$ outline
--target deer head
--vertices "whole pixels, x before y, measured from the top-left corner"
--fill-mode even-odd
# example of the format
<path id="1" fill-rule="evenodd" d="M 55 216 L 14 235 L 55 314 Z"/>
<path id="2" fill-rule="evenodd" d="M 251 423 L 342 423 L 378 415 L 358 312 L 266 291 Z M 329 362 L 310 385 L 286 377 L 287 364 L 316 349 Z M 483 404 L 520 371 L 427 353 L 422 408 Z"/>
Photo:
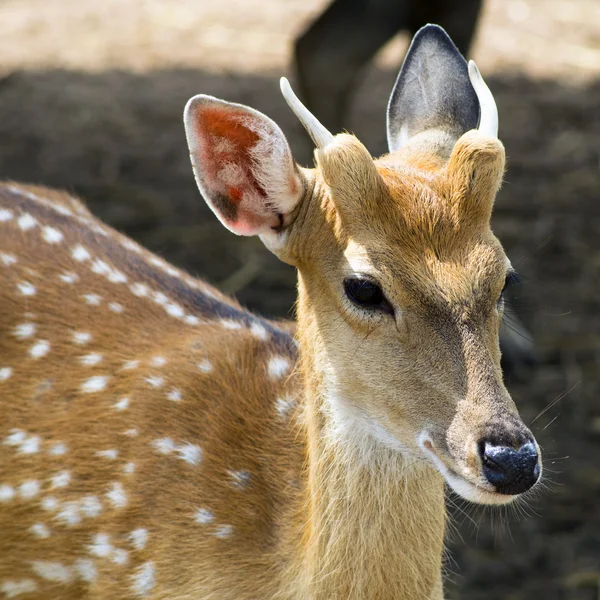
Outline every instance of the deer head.
<path id="1" fill-rule="evenodd" d="M 540 451 L 531 433 L 523 423 L 502 379 L 498 334 L 503 308 L 503 291 L 516 276 L 500 244 L 489 227 L 493 203 L 502 180 L 505 163 L 504 149 L 497 137 L 497 112 L 494 99 L 473 61 L 468 65 L 443 30 L 430 24 L 416 34 L 392 93 L 387 113 L 389 154 L 375 160 L 352 134 L 331 135 L 297 99 L 285 79 L 281 81 L 283 95 L 316 144 L 314 170 L 298 167 L 282 132 L 272 120 L 253 109 L 200 94 L 189 100 L 185 110 L 185 126 L 197 183 L 209 206 L 228 229 L 240 235 L 259 235 L 270 250 L 299 269 L 299 333 L 306 375 L 317 394 L 317 406 L 337 443 L 390 450 L 433 464 L 454 490 L 467 499 L 483 503 L 506 503 L 533 486 L 540 476 Z"/>

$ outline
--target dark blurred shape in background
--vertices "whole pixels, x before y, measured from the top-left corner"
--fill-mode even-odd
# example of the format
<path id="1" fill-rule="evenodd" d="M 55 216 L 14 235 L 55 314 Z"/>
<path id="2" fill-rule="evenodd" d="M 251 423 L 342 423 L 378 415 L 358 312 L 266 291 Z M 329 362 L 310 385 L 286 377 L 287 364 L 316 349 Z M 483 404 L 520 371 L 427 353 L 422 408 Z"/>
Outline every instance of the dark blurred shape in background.
<path id="1" fill-rule="evenodd" d="M 310 110 L 331 132 L 338 132 L 347 127 L 348 107 L 357 81 L 365 67 L 388 41 L 400 32 L 408 33 L 410 37 L 425 24 L 434 23 L 443 27 L 464 56 L 468 55 L 483 0 L 334 0 L 295 42 L 294 55 L 300 91 Z"/>

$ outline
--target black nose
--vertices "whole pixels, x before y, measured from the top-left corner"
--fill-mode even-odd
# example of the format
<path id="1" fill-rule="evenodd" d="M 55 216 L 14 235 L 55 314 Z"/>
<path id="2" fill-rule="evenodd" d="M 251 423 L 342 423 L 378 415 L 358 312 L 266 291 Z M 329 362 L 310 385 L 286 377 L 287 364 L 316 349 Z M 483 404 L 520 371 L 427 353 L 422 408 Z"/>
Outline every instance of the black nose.
<path id="1" fill-rule="evenodd" d="M 483 473 L 486 478 L 495 488 L 497 493 L 509 495 L 521 494 L 531 488 L 538 480 L 540 473 L 540 465 L 536 448 L 532 442 L 527 442 L 516 450 L 511 447 L 494 445 L 489 442 L 482 441 L 479 446 L 482 463 Z"/>

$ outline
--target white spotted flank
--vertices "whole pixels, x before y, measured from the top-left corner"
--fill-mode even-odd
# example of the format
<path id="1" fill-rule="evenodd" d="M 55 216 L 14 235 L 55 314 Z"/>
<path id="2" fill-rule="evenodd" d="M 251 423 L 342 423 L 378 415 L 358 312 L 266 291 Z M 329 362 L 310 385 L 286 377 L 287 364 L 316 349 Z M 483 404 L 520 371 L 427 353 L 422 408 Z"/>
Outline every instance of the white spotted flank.
<path id="1" fill-rule="evenodd" d="M 123 397 L 117 402 L 112 406 L 117 410 L 120 411 L 127 409 L 129 405 L 129 398 L 127 397 Z"/>
<path id="2" fill-rule="evenodd" d="M 148 530 L 143 528 L 139 528 L 131 532 L 128 536 L 132 544 L 136 550 L 143 550 L 147 544 L 148 538 Z"/>
<path id="3" fill-rule="evenodd" d="M 33 593 L 38 589 L 35 581 L 31 579 L 21 579 L 19 580 L 4 580 L 0 585 L 0 591 L 8 598 L 15 598 L 22 595 Z"/>
<path id="4" fill-rule="evenodd" d="M 186 462 L 192 465 L 197 465 L 202 461 L 202 457 L 203 453 L 201 447 L 197 445 L 189 443 L 184 443 L 177 447 L 176 451 L 180 458 Z"/>
<path id="5" fill-rule="evenodd" d="M 28 282 L 21 282 L 17 286 L 22 295 L 27 296 L 31 296 L 35 295 L 37 290 L 36 289 L 34 285 Z"/>
<path id="6" fill-rule="evenodd" d="M 85 345 L 91 341 L 92 337 L 91 333 L 85 332 L 73 332 L 72 336 L 75 343 L 79 345 Z"/>
<path id="7" fill-rule="evenodd" d="M 215 518 L 213 513 L 209 510 L 205 508 L 199 508 L 194 515 L 194 520 L 198 523 L 205 525 L 209 524 L 213 522 Z"/>
<path id="8" fill-rule="evenodd" d="M 58 229 L 48 226 L 44 226 L 42 232 L 42 237 L 47 243 L 54 244 L 60 243 L 64 239 L 64 235 Z"/>
<path id="9" fill-rule="evenodd" d="M 39 538 L 44 539 L 50 537 L 50 531 L 48 527 L 42 523 L 36 523 L 30 527 L 29 530 L 33 535 Z"/>
<path id="10" fill-rule="evenodd" d="M 87 249 L 81 245 L 78 245 L 73 248 L 71 253 L 73 258 L 78 262 L 82 262 L 87 260 L 91 258 L 91 255 Z"/>
<path id="11" fill-rule="evenodd" d="M 123 485 L 119 482 L 113 482 L 109 491 L 105 494 L 107 499 L 114 508 L 123 508 L 128 505 L 128 501 Z"/>
<path id="12" fill-rule="evenodd" d="M 90 353 L 79 358 L 80 362 L 84 365 L 89 366 L 93 366 L 99 364 L 103 359 L 102 355 L 98 353 Z"/>
<path id="13" fill-rule="evenodd" d="M 35 334 L 36 330 L 36 323 L 27 322 L 17 325 L 14 330 L 14 335 L 19 339 L 26 339 L 31 337 Z"/>
<path id="14" fill-rule="evenodd" d="M 131 589 L 136 596 L 140 597 L 144 597 L 151 593 L 155 585 L 155 580 L 156 576 L 153 562 L 147 562 L 140 565 L 130 579 L 132 580 Z"/>
<path id="15" fill-rule="evenodd" d="M 216 537 L 223 538 L 227 538 L 231 536 L 233 532 L 233 526 L 228 524 L 223 524 L 225 525 L 220 525 L 215 528 L 215 530 L 214 534 Z"/>
<path id="16" fill-rule="evenodd" d="M 81 388 L 83 392 L 92 393 L 102 391 L 106 386 L 108 381 L 108 377 L 104 376 L 95 376 L 88 379 L 82 384 Z"/>
<path id="17" fill-rule="evenodd" d="M 278 379 L 282 377 L 288 373 L 290 369 L 290 361 L 286 357 L 280 356 L 275 356 L 270 359 L 268 363 L 268 374 L 271 379 Z"/>
<path id="18" fill-rule="evenodd" d="M 29 353 L 33 358 L 39 358 L 43 357 L 49 353 L 50 347 L 50 343 L 46 340 L 39 340 L 30 348 Z"/>
<path id="19" fill-rule="evenodd" d="M 25 231 L 29 230 L 33 228 L 37 225 L 37 220 L 28 213 L 24 213 L 18 218 L 17 222 L 18 226 L 21 230 Z"/>

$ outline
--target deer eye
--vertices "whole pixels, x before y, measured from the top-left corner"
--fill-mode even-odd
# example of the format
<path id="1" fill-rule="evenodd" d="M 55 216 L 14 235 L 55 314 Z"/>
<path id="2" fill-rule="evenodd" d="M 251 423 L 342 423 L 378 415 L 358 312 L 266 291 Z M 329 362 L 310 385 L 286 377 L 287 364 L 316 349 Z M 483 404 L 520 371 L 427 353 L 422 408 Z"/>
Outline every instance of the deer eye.
<path id="1" fill-rule="evenodd" d="M 393 309 L 391 305 L 385 297 L 380 286 L 372 280 L 364 278 L 348 278 L 344 280 L 344 289 L 347 297 L 356 305 L 362 308 L 380 310 L 389 314 L 393 314 Z"/>
<path id="2" fill-rule="evenodd" d="M 520 282 L 520 278 L 516 272 L 511 270 L 507 273 L 501 295 L 504 294 L 507 289 L 512 285 L 518 284 Z"/>

